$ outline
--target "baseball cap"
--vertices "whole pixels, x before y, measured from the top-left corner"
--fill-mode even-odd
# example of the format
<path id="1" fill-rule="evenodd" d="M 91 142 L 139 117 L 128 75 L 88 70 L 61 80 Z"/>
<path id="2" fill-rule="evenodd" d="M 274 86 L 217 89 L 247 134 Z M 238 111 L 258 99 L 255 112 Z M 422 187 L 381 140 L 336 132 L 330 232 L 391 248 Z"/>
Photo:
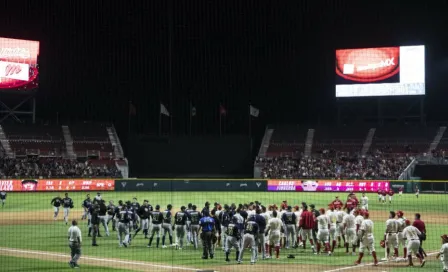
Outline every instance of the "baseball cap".
<path id="1" fill-rule="evenodd" d="M 291 206 L 287 206 L 288 211 L 289 209 L 293 209 L 292 208 Z"/>
<path id="2" fill-rule="evenodd" d="M 411 223 L 410 220 L 405 220 L 405 224 L 408 225 L 412 224 Z"/>
<path id="3" fill-rule="evenodd" d="M 398 210 L 396 214 L 398 215 L 396 216 L 403 216 L 404 215 L 403 211 L 399 210 L 399 212 Z"/>
<path id="4" fill-rule="evenodd" d="M 367 211 L 362 214 L 366 217 L 370 216 L 369 215 L 369 211 L 368 213 Z"/>
<path id="5" fill-rule="evenodd" d="M 187 208 L 185 206 L 181 206 L 181 210 L 183 210 Z"/>
<path id="6" fill-rule="evenodd" d="M 315 205 L 314 204 L 310 204 L 310 205 L 311 208 L 315 208 Z"/>
<path id="7" fill-rule="evenodd" d="M 442 239 L 446 241 L 448 240 L 448 235 L 445 234 L 441 236 Z"/>
<path id="8" fill-rule="evenodd" d="M 295 210 L 299 210 L 299 206 L 297 205 L 295 206 L 294 207 Z"/>

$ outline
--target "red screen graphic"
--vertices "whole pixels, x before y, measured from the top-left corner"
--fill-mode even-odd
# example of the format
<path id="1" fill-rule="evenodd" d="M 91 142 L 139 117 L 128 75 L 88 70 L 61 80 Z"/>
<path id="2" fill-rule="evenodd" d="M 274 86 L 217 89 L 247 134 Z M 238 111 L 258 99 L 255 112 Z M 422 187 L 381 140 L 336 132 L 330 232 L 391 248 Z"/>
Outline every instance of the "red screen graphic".
<path id="1" fill-rule="evenodd" d="M 398 73 L 400 69 L 399 70 L 400 47 L 386 47 L 384 48 L 350 49 L 336 50 L 336 72 L 338 76 L 346 80 L 363 83 L 375 83 L 392 77 Z"/>
<path id="2" fill-rule="evenodd" d="M 38 85 L 38 66 L 39 42 L 35 41 L 23 40 L 4 38 L 0 38 L 0 89 L 35 89 Z"/>
<path id="3" fill-rule="evenodd" d="M 0 180 L 0 191 L 12 191 L 16 192 L 25 191 L 35 191 L 39 192 L 46 191 L 113 191 L 115 188 L 115 180 L 107 179 L 38 179 L 34 179 L 20 180 L 14 179 L 16 180 Z"/>

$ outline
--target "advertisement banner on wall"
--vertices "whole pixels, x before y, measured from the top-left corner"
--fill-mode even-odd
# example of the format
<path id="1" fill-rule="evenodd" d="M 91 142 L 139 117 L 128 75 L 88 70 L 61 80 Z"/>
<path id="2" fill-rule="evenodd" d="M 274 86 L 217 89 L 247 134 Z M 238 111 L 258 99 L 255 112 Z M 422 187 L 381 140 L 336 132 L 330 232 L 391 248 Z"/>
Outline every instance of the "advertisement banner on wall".
<path id="1" fill-rule="evenodd" d="M 0 191 L 24 192 L 29 191 L 45 192 L 46 191 L 110 191 L 115 190 L 115 180 L 109 179 L 19 179 L 14 179 L 8 180 L 4 179 L 0 181 Z"/>
<path id="2" fill-rule="evenodd" d="M 145 180 L 137 179 L 132 180 L 116 180 L 116 191 L 150 191 L 159 192 L 163 191 L 184 192 L 201 192 L 224 191 L 228 192 L 255 191 L 263 192 L 267 191 L 267 180 L 186 180 Z"/>
<path id="3" fill-rule="evenodd" d="M 379 190 L 389 190 L 390 186 L 390 182 L 382 180 L 268 180 L 267 184 L 268 186 L 268 191 L 292 191 L 315 192 L 332 192 L 336 191 L 345 192 L 376 192 Z"/>

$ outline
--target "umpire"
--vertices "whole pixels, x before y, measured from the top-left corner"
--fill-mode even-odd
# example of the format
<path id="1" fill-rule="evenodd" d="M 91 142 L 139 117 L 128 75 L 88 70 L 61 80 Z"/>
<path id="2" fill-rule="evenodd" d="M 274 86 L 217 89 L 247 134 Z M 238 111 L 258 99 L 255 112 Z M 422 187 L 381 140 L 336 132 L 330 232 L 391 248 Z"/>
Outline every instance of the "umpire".
<path id="1" fill-rule="evenodd" d="M 208 259 L 209 256 L 213 260 L 214 254 L 213 248 L 212 244 L 213 234 L 215 230 L 215 219 L 211 218 L 207 210 L 203 215 L 203 216 L 205 216 L 200 219 L 200 229 L 202 230 L 201 237 L 201 238 L 203 242 L 203 254 L 202 259 Z"/>
<path id="2" fill-rule="evenodd" d="M 73 268 L 79 268 L 79 266 L 77 263 L 81 255 L 81 248 L 82 238 L 81 231 L 77 225 L 78 225 L 77 221 L 73 219 L 72 224 L 73 225 L 69 228 L 68 233 L 69 246 L 71 250 L 71 259 L 69 263 L 70 267 Z"/>

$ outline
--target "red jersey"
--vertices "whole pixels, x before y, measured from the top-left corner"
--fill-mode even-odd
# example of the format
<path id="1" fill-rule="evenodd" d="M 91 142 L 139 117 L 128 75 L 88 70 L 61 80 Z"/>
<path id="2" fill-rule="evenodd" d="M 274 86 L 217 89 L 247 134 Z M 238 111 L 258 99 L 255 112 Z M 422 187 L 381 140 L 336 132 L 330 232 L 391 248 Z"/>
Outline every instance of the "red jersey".
<path id="1" fill-rule="evenodd" d="M 390 196 L 393 196 L 395 194 L 394 191 L 393 192 L 392 190 L 388 192 L 389 197 Z"/>
<path id="2" fill-rule="evenodd" d="M 313 229 L 315 222 L 314 214 L 311 212 L 307 210 L 302 212 L 301 217 L 298 225 L 304 229 Z"/>
<path id="3" fill-rule="evenodd" d="M 386 191 L 382 191 L 382 196 L 386 196 L 388 193 Z"/>
<path id="4" fill-rule="evenodd" d="M 347 199 L 346 205 L 345 203 L 344 209 L 349 208 L 347 209 L 351 209 L 349 210 L 353 209 L 357 206 L 355 201 L 353 199 L 349 199 L 348 201 Z"/>
<path id="5" fill-rule="evenodd" d="M 334 200 L 331 204 L 334 206 L 335 210 L 337 208 L 341 208 L 343 206 L 343 202 L 341 200 L 337 199 L 338 200 Z"/>
<path id="6" fill-rule="evenodd" d="M 425 232 L 426 233 L 425 223 L 421 220 L 420 219 L 416 219 L 415 221 L 414 219 L 413 226 L 416 228 L 421 232 Z"/>
<path id="7" fill-rule="evenodd" d="M 382 190 L 380 189 L 377 191 L 378 195 L 381 195 L 382 194 Z"/>
<path id="8" fill-rule="evenodd" d="M 401 193 L 403 191 L 403 187 L 399 187 L 398 191 L 399 190 Z"/>
<path id="9" fill-rule="evenodd" d="M 352 201 L 354 202 L 354 206 L 357 207 L 359 205 L 359 201 L 356 197 L 356 195 L 353 199 L 352 197 Z"/>

